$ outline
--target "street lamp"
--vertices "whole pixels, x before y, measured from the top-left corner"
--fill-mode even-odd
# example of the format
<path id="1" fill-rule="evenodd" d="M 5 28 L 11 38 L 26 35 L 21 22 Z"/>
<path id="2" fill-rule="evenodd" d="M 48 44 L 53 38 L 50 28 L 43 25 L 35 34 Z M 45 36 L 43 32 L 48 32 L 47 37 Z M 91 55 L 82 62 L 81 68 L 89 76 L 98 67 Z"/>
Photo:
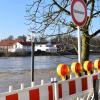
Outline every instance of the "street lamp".
<path id="1" fill-rule="evenodd" d="M 34 53 L 35 49 L 34 51 L 35 47 L 35 34 L 33 33 L 36 33 L 32 31 L 31 40 L 31 45 L 32 45 L 31 49 L 32 47 L 31 52 L 31 66 L 32 70 L 31 68 L 31 73 L 32 77 L 31 75 L 31 81 L 34 82 Z"/>

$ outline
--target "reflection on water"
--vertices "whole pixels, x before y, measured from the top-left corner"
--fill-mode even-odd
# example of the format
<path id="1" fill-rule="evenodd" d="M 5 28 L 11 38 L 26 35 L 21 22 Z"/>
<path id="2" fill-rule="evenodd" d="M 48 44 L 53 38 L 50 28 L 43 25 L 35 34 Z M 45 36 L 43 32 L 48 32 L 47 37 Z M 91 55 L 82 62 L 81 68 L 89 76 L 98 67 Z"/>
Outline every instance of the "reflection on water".
<path id="1" fill-rule="evenodd" d="M 31 57 L 1 57 L 0 60 L 0 72 L 5 72 L 10 71 L 14 72 L 12 71 L 16 72 L 20 71 L 31 70 Z M 73 55 L 68 55 L 64 56 L 36 56 L 35 59 L 35 69 L 40 69 L 47 68 L 45 69 L 52 68 L 56 68 L 59 63 L 64 63 L 70 65 L 73 61 L 77 61 L 77 56 Z M 90 56 L 90 59 L 93 60 L 99 58 L 100 58 L 99 54 L 98 56 L 92 56 L 94 55 Z"/>

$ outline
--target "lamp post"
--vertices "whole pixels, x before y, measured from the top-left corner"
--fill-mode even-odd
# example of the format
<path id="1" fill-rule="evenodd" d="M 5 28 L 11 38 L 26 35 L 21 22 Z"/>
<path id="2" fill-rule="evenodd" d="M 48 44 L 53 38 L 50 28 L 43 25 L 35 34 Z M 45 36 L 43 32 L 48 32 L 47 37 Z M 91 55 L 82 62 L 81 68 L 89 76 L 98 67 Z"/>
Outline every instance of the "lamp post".
<path id="1" fill-rule="evenodd" d="M 31 81 L 34 82 L 34 53 L 35 45 L 34 41 L 35 39 L 35 35 L 33 31 L 32 30 L 31 43 L 32 46 L 31 49 L 32 47 L 31 52 L 31 66 L 32 70 L 31 68 L 31 73 L 32 77 L 31 75 Z"/>

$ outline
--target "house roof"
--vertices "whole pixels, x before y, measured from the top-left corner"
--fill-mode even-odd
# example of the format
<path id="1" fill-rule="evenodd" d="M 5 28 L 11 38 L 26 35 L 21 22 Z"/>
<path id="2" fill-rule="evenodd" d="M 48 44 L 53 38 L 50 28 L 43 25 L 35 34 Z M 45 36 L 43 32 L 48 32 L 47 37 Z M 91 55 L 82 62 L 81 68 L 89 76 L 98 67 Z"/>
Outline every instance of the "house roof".
<path id="1" fill-rule="evenodd" d="M 17 42 L 24 42 L 24 40 L 19 38 L 18 38 L 13 41 Z"/>
<path id="2" fill-rule="evenodd" d="M 31 42 L 18 42 L 24 46 L 31 46 Z"/>
<path id="3" fill-rule="evenodd" d="M 22 39 L 16 39 L 14 40 L 1 40 L 0 42 L 0 46 L 12 46 L 14 43 L 22 41 L 20 42 L 24 42 L 23 41 Z"/>
<path id="4" fill-rule="evenodd" d="M 16 42 L 13 40 L 4 40 L 0 41 L 0 46 L 11 46 Z"/>

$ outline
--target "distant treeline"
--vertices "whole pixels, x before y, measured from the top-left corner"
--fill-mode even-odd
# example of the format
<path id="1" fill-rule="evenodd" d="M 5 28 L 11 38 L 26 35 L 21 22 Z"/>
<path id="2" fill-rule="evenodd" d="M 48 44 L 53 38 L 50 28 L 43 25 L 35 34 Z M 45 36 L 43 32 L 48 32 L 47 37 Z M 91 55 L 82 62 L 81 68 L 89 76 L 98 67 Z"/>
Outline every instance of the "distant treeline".
<path id="1" fill-rule="evenodd" d="M 77 53 L 73 51 L 74 52 L 59 52 L 53 53 L 42 51 L 36 51 L 38 52 L 34 52 L 34 56 L 55 56 L 68 55 L 72 55 Z M 12 53 L 8 53 L 0 52 L 0 57 L 24 57 L 31 56 L 31 52 L 20 52 Z"/>
<path id="2" fill-rule="evenodd" d="M 77 53 L 73 51 L 71 52 L 60 52 L 54 53 L 46 52 L 40 51 L 42 52 L 34 52 L 34 56 L 57 56 L 70 55 L 77 55 Z M 0 53 L 0 57 L 26 57 L 31 56 L 31 52 L 26 52 L 20 53 L 22 52 L 18 52 L 14 53 L 6 53 L 8 54 L 4 53 Z M 90 54 L 95 55 L 100 54 L 100 52 L 96 51 L 98 52 L 94 51 L 90 51 Z"/>

